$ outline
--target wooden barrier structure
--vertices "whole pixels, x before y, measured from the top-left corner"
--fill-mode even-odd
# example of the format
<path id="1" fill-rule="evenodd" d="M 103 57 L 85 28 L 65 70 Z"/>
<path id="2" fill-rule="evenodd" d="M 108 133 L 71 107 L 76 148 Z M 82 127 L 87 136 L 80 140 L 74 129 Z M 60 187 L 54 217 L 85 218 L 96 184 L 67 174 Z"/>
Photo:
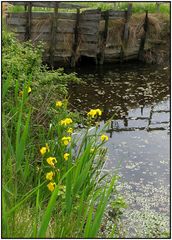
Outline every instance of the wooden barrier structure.
<path id="1" fill-rule="evenodd" d="M 93 58 L 96 64 L 102 64 L 105 62 L 122 62 L 131 59 L 140 59 L 143 54 L 147 35 L 146 32 L 148 20 L 148 12 L 145 16 L 145 21 L 141 27 L 144 32 L 143 37 L 138 37 L 132 47 L 128 44 L 131 33 L 129 25 L 129 22 L 132 15 L 132 5 L 129 5 L 127 11 L 112 11 L 114 10 L 102 11 L 99 9 L 88 9 L 83 5 L 72 4 L 61 2 L 40 2 L 26 1 L 24 2 L 10 2 L 10 4 L 23 6 L 26 11 L 15 13 L 7 13 L 6 20 L 7 26 L 16 33 L 17 38 L 22 41 L 30 40 L 35 44 L 39 41 L 43 41 L 45 44 L 45 51 L 43 57 L 45 62 L 49 62 L 52 66 L 57 62 L 66 62 L 72 66 L 75 66 L 82 57 L 86 57 Z M 115 26 L 115 20 L 121 24 L 120 31 L 120 41 L 114 40 L 112 36 L 116 37 L 114 32 Z M 49 12 L 36 12 L 32 10 L 36 7 L 50 9 Z M 65 12 L 61 9 L 69 9 L 76 12 Z"/>

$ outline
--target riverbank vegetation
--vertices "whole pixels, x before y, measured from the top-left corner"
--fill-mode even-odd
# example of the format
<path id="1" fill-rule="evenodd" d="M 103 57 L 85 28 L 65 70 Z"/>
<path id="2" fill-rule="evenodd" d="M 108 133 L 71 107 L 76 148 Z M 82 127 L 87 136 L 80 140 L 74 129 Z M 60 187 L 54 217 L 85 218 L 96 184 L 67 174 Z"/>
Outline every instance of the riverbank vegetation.
<path id="1" fill-rule="evenodd" d="M 77 82 L 82 81 L 74 74 L 65 74 L 63 69 L 49 70 L 41 62 L 42 45 L 35 47 L 29 42 L 19 43 L 12 34 L 4 29 L 2 33 L 2 77 L 3 81 L 2 88 L 2 191 L 2 238 L 42 238 L 91 238 L 104 236 L 111 237 L 117 235 L 117 222 L 122 208 L 126 206 L 123 199 L 116 190 L 116 185 L 118 181 L 117 173 L 109 174 L 105 173 L 103 169 L 106 159 L 106 149 L 105 144 L 108 139 L 104 129 L 100 131 L 98 127 L 98 123 L 102 113 L 101 109 L 93 109 L 88 112 L 86 120 L 87 125 L 83 131 L 78 131 L 77 122 L 82 120 L 78 113 L 68 111 L 67 90 L 67 84 L 72 81 Z M 103 225 L 107 218 L 107 206 L 115 214 L 114 223 L 107 228 Z"/>

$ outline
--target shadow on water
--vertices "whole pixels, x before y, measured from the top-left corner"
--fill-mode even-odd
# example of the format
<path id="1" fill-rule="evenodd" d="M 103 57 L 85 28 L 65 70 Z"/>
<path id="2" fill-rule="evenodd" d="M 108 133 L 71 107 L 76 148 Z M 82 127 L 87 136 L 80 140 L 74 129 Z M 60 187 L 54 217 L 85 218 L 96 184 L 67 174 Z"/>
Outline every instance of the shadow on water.
<path id="1" fill-rule="evenodd" d="M 127 200 L 129 207 L 124 212 L 124 217 L 123 221 L 126 237 L 153 237 L 146 226 L 152 225 L 153 233 L 155 228 L 161 229 L 161 232 L 165 231 L 169 231 L 170 207 L 170 138 L 169 134 L 170 124 L 170 75 L 168 66 L 163 68 L 138 64 L 126 64 L 122 65 L 114 65 L 96 68 L 91 66 L 84 68 L 77 69 L 78 76 L 84 80 L 85 84 L 81 85 L 73 84 L 69 87 L 70 99 L 72 110 L 76 109 L 84 114 L 91 108 L 99 108 L 103 110 L 101 127 L 106 120 L 113 116 L 113 119 L 107 133 L 111 139 L 107 142 L 108 152 L 108 160 L 105 168 L 113 170 L 117 168 L 121 177 L 121 184 L 119 187 Z"/>

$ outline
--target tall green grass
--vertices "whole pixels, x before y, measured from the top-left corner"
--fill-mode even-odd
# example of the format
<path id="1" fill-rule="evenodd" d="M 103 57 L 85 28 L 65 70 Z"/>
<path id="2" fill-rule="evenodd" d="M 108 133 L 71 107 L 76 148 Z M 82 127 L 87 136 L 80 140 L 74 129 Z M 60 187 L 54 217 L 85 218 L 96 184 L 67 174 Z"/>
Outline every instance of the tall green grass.
<path id="1" fill-rule="evenodd" d="M 77 131 L 77 120 L 80 119 L 79 114 L 75 114 L 69 111 L 67 106 L 66 93 L 67 82 L 70 80 L 77 80 L 75 74 L 65 75 L 62 70 L 54 71 L 48 71 L 41 65 L 41 49 L 34 48 L 31 43 L 18 43 L 12 34 L 3 31 L 2 52 L 2 74 L 3 78 L 2 93 L 3 98 L 2 111 L 2 136 L 3 140 L 2 149 L 2 238 L 91 238 L 98 237 L 101 233 L 100 229 L 104 219 L 107 206 L 111 204 L 111 195 L 116 193 L 116 186 L 118 177 L 115 173 L 111 175 L 104 173 L 103 169 L 106 157 L 106 149 L 101 137 L 105 129 L 100 130 L 90 118 L 84 120 L 89 122 L 83 132 Z M 58 160 L 54 165 L 48 164 L 47 158 L 54 157 Z M 54 173 L 51 181 L 46 179 L 46 174 L 51 171 Z M 61 124 L 67 117 L 73 119 L 67 125 Z M 47 186 L 52 181 L 55 183 L 55 188 L 49 190 Z M 62 100 L 62 106 L 57 107 L 54 100 Z M 40 154 L 40 148 L 47 146 L 45 154 Z M 64 145 L 63 137 L 70 137 L 68 143 Z M 68 159 L 63 158 L 65 153 L 69 154 Z M 68 131 L 68 128 L 72 128 L 74 132 Z M 52 89 L 48 95 L 48 88 Z M 43 104 L 47 104 L 46 109 Z"/>

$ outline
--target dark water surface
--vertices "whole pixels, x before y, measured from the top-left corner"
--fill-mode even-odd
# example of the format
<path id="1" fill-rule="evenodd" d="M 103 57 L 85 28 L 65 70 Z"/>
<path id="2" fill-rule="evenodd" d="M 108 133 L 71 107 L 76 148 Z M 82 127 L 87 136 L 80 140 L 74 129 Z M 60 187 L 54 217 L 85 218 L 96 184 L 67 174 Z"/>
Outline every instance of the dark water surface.
<path id="1" fill-rule="evenodd" d="M 108 159 L 105 168 L 113 170 L 118 168 L 119 175 L 121 176 L 121 183 L 119 187 L 125 196 L 128 206 L 123 215 L 123 230 L 125 238 L 161 236 L 169 231 L 170 207 L 170 110 L 170 76 L 168 67 L 163 67 L 129 64 L 117 65 L 95 69 L 90 66 L 86 69 L 78 69 L 78 76 L 82 78 L 86 83 L 83 85 L 73 85 L 69 88 L 71 108 L 84 112 L 94 108 L 99 108 L 103 111 L 103 115 L 101 125 L 108 119 L 113 116 L 113 120 L 107 133 L 110 138 L 107 144 L 108 150 Z"/>

